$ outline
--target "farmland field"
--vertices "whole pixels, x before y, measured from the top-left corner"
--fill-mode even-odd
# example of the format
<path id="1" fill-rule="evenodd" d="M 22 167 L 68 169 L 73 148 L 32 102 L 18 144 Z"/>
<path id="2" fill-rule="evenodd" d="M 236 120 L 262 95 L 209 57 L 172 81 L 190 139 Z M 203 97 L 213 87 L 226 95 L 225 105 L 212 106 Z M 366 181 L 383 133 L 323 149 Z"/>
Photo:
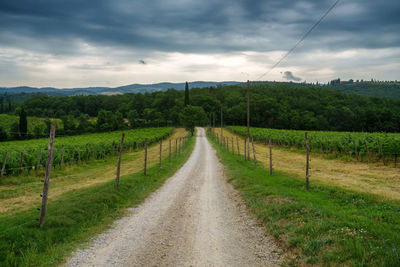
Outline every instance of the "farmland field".
<path id="1" fill-rule="evenodd" d="M 368 157 L 367 151 L 379 159 L 384 157 L 388 158 L 392 158 L 394 153 L 398 153 L 400 150 L 400 134 L 394 133 L 377 133 L 355 132 L 314 131 L 308 131 L 311 152 L 331 153 L 340 154 L 344 154 L 356 157 L 367 159 Z M 271 137 L 273 144 L 289 147 L 304 148 L 305 142 L 305 131 L 291 130 L 282 130 L 262 128 L 251 128 L 250 134 L 255 140 L 264 141 Z M 247 135 L 247 127 L 241 126 L 230 126 L 227 128 L 242 136 Z M 381 146 L 383 154 L 379 151 Z"/>
<path id="2" fill-rule="evenodd" d="M 53 165 L 60 165 L 61 162 L 68 163 L 73 161 L 78 162 L 86 160 L 88 158 L 101 158 L 114 152 L 116 152 L 120 142 L 122 132 L 125 132 L 124 147 L 126 149 L 137 148 L 137 146 L 142 146 L 147 138 L 149 145 L 172 134 L 173 128 L 169 127 L 161 128 L 147 128 L 135 130 L 121 131 L 81 135 L 77 136 L 61 137 L 56 136 L 54 144 L 55 151 Z M 40 156 L 40 163 L 44 166 L 46 155 L 45 151 L 48 145 L 48 138 L 19 141 L 0 142 L 0 155 L 4 155 L 8 151 L 8 156 L 6 162 L 6 175 L 16 174 L 18 171 L 21 152 L 23 152 L 23 167 L 25 171 L 32 170 L 36 165 Z"/>
<path id="3" fill-rule="evenodd" d="M 351 190 L 375 195 L 385 199 L 396 200 L 400 200 L 400 176 L 399 169 L 390 164 L 385 165 L 381 162 L 360 162 L 353 158 L 347 159 L 337 158 L 332 154 L 322 154 L 318 153 L 312 153 L 310 163 L 310 182 L 317 181 L 325 184 L 332 185 Z M 305 155 L 304 150 L 283 145 L 274 145 L 272 149 L 273 161 L 273 169 L 281 171 L 291 176 L 304 179 L 305 175 Z M 265 167 L 269 166 L 269 151 L 267 146 L 264 141 L 258 142 L 258 140 L 255 144 L 256 159 Z M 237 154 L 236 136 L 239 138 L 239 149 L 242 155 L 244 150 L 244 137 L 236 134 L 233 131 L 224 129 L 223 134 L 225 138 L 228 138 L 230 149 L 232 138 L 234 141 L 234 149 Z M 215 133 L 220 135 L 220 128 L 215 128 Z M 250 147 L 250 157 L 253 158 L 253 154 Z M 253 134 L 256 129 L 251 129 Z M 279 135 L 275 135 L 276 141 Z M 239 128 L 245 129 L 244 126 Z M 280 133 L 276 130 L 275 133 Z"/>

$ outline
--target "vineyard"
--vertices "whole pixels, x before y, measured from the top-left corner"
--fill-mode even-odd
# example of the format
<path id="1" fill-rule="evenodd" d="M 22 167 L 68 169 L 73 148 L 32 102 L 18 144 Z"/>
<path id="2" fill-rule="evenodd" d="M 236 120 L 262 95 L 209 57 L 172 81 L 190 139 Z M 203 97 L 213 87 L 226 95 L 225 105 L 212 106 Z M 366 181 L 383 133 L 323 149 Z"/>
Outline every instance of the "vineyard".
<path id="1" fill-rule="evenodd" d="M 56 137 L 54 144 L 54 155 L 53 166 L 63 166 L 63 164 L 69 164 L 85 162 L 91 159 L 97 159 L 102 158 L 107 155 L 111 155 L 117 152 L 121 138 L 122 131 L 116 131 L 114 132 L 101 133 L 64 137 Z M 45 165 L 49 140 L 48 138 L 34 140 L 2 142 L 0 144 L 1 166 L 6 162 L 4 170 L 4 175 L 14 175 L 39 169 Z M 125 131 L 124 149 L 132 150 L 143 146 L 146 139 L 148 140 L 148 145 L 165 138 L 173 132 L 173 128 L 169 127 L 162 127 L 160 128 L 148 128 Z"/>
<path id="2" fill-rule="evenodd" d="M 309 137 L 310 151 L 320 153 L 331 153 L 351 156 L 361 160 L 365 159 L 369 159 L 373 156 L 377 159 L 386 159 L 396 157 L 396 154 L 400 152 L 400 135 L 393 133 L 376 133 L 354 132 L 313 131 L 308 131 Z M 305 148 L 305 131 L 291 130 L 283 130 L 263 128 L 250 128 L 250 134 L 256 141 L 266 141 L 270 136 L 273 144 L 288 147 L 293 147 L 301 149 Z M 247 136 L 247 128 L 243 126 L 229 126 L 228 129 L 242 136 Z"/>

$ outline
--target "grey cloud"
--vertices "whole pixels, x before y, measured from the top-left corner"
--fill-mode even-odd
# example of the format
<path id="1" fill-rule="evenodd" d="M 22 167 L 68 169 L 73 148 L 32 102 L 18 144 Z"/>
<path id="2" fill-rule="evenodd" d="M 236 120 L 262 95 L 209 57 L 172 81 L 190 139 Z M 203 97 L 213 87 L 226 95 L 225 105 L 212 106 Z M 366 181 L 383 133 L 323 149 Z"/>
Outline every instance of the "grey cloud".
<path id="1" fill-rule="evenodd" d="M 333 2 L 328 0 L 298 1 L 280 0 L 264 1 L 260 0 L 222 1 L 211 0 L 197 1 L 147 1 L 143 0 L 133 1 L 111 1 L 101 0 L 94 3 L 90 1 L 61 1 L 45 0 L 37 1 L 23 0 L 21 1 L 3 1 L 0 5 L 0 33 L 3 37 L 12 36 L 20 36 L 31 40 L 30 44 L 38 42 L 40 47 L 52 48 L 55 52 L 64 53 L 75 40 L 82 40 L 97 46 L 111 46 L 144 50 L 214 53 L 237 51 L 267 51 L 289 48 Z M 378 48 L 400 46 L 400 38 L 396 31 L 400 26 L 400 18 L 397 14 L 400 4 L 399 0 L 373 1 L 348 0 L 340 2 L 338 8 L 316 29 L 302 49 L 313 49 L 313 46 L 326 47 L 335 50 L 351 47 L 367 47 Z M 1 38 L 0 44 L 19 46 L 25 45 L 17 42 L 17 38 Z M 346 36 L 339 41 L 335 41 L 335 36 Z M 66 43 L 54 46 L 60 39 Z"/>
<path id="2" fill-rule="evenodd" d="M 302 78 L 294 76 L 292 72 L 290 71 L 285 71 L 283 74 L 283 78 L 289 81 L 301 81 L 302 79 Z"/>

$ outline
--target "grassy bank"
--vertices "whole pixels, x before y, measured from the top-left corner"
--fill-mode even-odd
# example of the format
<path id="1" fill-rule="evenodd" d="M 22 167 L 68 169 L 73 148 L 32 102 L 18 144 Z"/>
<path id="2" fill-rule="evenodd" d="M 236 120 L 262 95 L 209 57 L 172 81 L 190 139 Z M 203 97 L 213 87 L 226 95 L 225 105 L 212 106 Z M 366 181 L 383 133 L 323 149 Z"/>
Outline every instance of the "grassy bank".
<path id="1" fill-rule="evenodd" d="M 123 175 L 120 180 L 120 187 L 116 189 L 114 180 L 105 183 L 67 192 L 55 200 L 49 202 L 45 226 L 42 230 L 38 228 L 39 211 L 35 209 L 29 209 L 11 216 L 0 216 L 0 266 L 53 266 L 61 263 L 65 257 L 78 246 L 106 228 L 116 219 L 124 215 L 127 207 L 135 206 L 142 202 L 149 194 L 162 185 L 167 178 L 171 176 L 182 166 L 189 156 L 194 145 L 194 138 L 190 138 L 188 145 L 176 159 L 173 157 L 171 162 L 168 162 L 168 158 L 164 159 L 161 170 L 157 165 L 148 169 L 147 176 L 143 175 L 141 170 L 139 173 Z"/>
<path id="2" fill-rule="evenodd" d="M 219 157 L 226 168 L 226 172 L 231 183 L 240 191 L 246 202 L 265 226 L 270 234 L 274 236 L 287 251 L 288 255 L 286 263 L 294 266 L 303 265 L 342 266 L 400 266 L 400 201 L 386 201 L 369 194 L 350 191 L 312 181 L 310 191 L 306 192 L 304 179 L 294 178 L 280 172 L 274 172 L 273 176 L 269 176 L 269 172 L 263 166 L 254 167 L 254 161 L 244 161 L 243 156 L 234 155 L 230 152 L 226 152 L 223 148 L 210 139 L 217 151 Z"/>

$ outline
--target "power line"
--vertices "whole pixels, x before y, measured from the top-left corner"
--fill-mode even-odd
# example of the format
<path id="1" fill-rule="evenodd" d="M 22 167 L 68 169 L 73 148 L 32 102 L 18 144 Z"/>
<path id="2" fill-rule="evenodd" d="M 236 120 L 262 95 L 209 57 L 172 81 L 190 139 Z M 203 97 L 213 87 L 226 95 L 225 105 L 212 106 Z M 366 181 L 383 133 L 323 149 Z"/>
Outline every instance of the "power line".
<path id="1" fill-rule="evenodd" d="M 256 80 L 260 80 L 263 77 L 268 74 L 276 67 L 300 45 L 308 36 L 322 21 L 334 8 L 339 2 L 341 0 L 336 0 L 335 2 L 323 15 L 301 38 L 282 58 L 278 61 L 266 72 L 256 79 Z"/>

